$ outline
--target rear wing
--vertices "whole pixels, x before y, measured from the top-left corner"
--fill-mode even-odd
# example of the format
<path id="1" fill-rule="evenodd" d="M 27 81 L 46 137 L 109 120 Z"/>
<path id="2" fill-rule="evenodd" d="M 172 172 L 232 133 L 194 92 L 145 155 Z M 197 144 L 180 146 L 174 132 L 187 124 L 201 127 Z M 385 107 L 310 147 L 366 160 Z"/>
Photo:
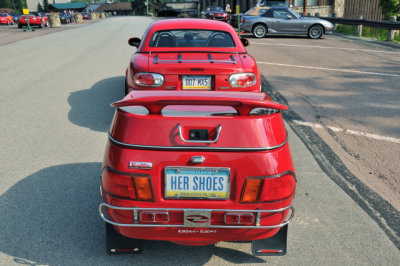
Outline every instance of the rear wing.
<path id="1" fill-rule="evenodd" d="M 256 108 L 266 108 L 280 110 L 288 110 L 287 106 L 272 101 L 267 94 L 263 93 L 245 92 L 226 92 L 204 91 L 133 91 L 120 101 L 115 102 L 111 105 L 112 107 L 135 106 L 144 106 L 149 112 L 149 114 L 160 114 L 163 108 L 169 105 L 199 105 L 222 106 L 229 106 L 234 108 L 238 114 L 244 116 L 249 115 L 252 110 Z"/>

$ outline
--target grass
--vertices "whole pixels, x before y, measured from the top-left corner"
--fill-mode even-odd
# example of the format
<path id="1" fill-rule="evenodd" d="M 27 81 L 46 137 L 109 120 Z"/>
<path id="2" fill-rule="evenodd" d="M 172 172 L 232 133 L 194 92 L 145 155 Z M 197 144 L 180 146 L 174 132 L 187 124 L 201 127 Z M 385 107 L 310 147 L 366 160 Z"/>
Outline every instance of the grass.
<path id="1" fill-rule="evenodd" d="M 387 29 L 366 27 L 364 25 L 362 32 L 362 36 L 364 37 L 373 38 L 382 41 L 386 41 L 387 37 Z M 345 25 L 339 24 L 336 29 L 335 32 L 351 35 L 355 35 L 357 26 L 349 25 Z M 400 42 L 400 34 L 396 33 L 392 41 L 396 42 Z"/>

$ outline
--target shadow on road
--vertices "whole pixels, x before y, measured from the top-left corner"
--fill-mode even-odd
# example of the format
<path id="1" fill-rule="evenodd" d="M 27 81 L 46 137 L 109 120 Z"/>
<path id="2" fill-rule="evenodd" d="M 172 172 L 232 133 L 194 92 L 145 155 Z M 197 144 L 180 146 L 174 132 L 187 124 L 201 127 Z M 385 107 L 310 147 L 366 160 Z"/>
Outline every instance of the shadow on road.
<path id="1" fill-rule="evenodd" d="M 125 76 L 119 76 L 102 80 L 94 84 L 91 88 L 71 93 L 68 99 L 68 103 L 70 104 L 71 108 L 68 115 L 68 119 L 73 123 L 79 126 L 85 127 L 95 131 L 107 132 L 111 123 L 113 117 L 114 111 L 110 104 L 124 97 L 124 84 Z"/>
<path id="2" fill-rule="evenodd" d="M 202 265 L 209 261 L 213 256 L 217 256 L 231 263 L 265 263 L 265 260 L 254 257 L 249 254 L 231 249 L 213 246 L 193 247 L 181 246 L 167 242 L 155 241 L 145 241 L 142 255 L 131 255 L 111 256 L 106 253 L 105 242 L 105 226 L 98 213 L 98 205 L 101 200 L 99 193 L 101 163 L 91 162 L 59 165 L 43 169 L 23 179 L 0 196 L 0 252 L 12 256 L 16 263 L 32 265 L 38 264 L 55 265 L 123 265 L 136 263 L 141 264 L 163 265 L 167 263 L 173 265 Z"/>

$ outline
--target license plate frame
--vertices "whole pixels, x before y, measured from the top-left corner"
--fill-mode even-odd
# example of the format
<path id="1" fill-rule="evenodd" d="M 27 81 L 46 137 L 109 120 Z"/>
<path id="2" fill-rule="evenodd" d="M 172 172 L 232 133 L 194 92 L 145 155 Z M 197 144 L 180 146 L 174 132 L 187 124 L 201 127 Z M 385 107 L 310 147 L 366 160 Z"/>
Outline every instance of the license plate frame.
<path id="1" fill-rule="evenodd" d="M 211 80 L 212 80 L 210 75 L 183 75 L 182 78 L 182 90 L 211 90 Z M 206 82 L 206 85 L 203 85 L 199 83 L 203 83 Z"/>
<path id="2" fill-rule="evenodd" d="M 164 168 L 164 197 L 168 199 L 190 199 L 225 200 L 229 198 L 230 194 L 231 176 L 231 172 L 230 168 L 224 167 L 194 167 L 170 166 Z M 187 191 L 179 190 L 171 190 L 172 186 L 170 178 L 173 174 L 177 175 L 181 175 L 188 178 L 188 187 L 193 188 L 196 182 L 200 189 L 200 178 L 204 177 L 204 187 L 207 187 L 207 181 L 212 180 L 212 187 L 214 188 L 222 186 L 222 191 L 208 190 L 195 191 L 188 189 Z M 185 186 L 184 178 L 182 178 L 183 186 Z M 197 182 L 193 179 L 198 175 Z M 175 182 L 180 183 L 176 176 Z M 218 181 L 217 185 L 215 180 Z"/>

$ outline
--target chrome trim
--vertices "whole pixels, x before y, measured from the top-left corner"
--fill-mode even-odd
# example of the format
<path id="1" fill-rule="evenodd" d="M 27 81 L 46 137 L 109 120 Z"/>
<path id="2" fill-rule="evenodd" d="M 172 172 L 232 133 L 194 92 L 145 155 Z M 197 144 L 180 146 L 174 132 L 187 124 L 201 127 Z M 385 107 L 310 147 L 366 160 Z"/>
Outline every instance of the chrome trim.
<path id="1" fill-rule="evenodd" d="M 176 208 L 150 208 L 128 207 L 120 207 L 107 204 L 103 202 L 99 206 L 99 213 L 102 219 L 106 222 L 116 226 L 131 227 L 185 227 L 183 223 L 181 224 L 123 224 L 112 221 L 105 217 L 103 211 L 103 207 L 105 207 L 117 210 L 143 211 L 149 210 L 152 211 L 168 211 L 166 212 L 175 211 L 201 211 L 220 212 L 246 212 L 257 213 L 257 215 L 263 213 L 277 213 L 282 212 L 288 209 L 291 211 L 289 217 L 286 221 L 282 223 L 277 225 L 267 226 L 263 226 L 257 225 L 253 226 L 239 225 L 241 226 L 225 225 L 211 225 L 207 228 L 226 228 L 239 229 L 237 228 L 246 229 L 271 229 L 283 227 L 291 222 L 294 216 L 294 210 L 293 206 L 289 206 L 284 208 L 272 210 L 244 210 L 216 209 L 198 209 Z"/>
<path id="2" fill-rule="evenodd" d="M 204 162 L 205 161 L 205 157 L 203 156 L 194 156 L 191 158 L 191 162 L 195 164 L 200 164 Z"/>
<path id="3" fill-rule="evenodd" d="M 267 151 L 277 149 L 285 145 L 288 141 L 288 134 L 286 137 L 285 141 L 279 145 L 267 147 L 248 147 L 244 148 L 240 147 L 219 147 L 197 146 L 159 146 L 147 145 L 131 144 L 117 141 L 111 136 L 110 132 L 108 132 L 108 136 L 109 140 L 115 144 L 131 148 L 148 149 L 172 150 L 202 150 L 225 151 Z"/>
<path id="4" fill-rule="evenodd" d="M 213 140 L 188 140 L 184 139 L 182 132 L 182 129 L 180 124 L 177 125 L 177 126 L 179 133 L 179 135 L 182 141 L 186 143 L 216 143 L 218 140 L 220 136 L 220 131 L 221 133 L 222 126 L 221 124 L 217 126 L 217 135 L 215 139 Z"/>

